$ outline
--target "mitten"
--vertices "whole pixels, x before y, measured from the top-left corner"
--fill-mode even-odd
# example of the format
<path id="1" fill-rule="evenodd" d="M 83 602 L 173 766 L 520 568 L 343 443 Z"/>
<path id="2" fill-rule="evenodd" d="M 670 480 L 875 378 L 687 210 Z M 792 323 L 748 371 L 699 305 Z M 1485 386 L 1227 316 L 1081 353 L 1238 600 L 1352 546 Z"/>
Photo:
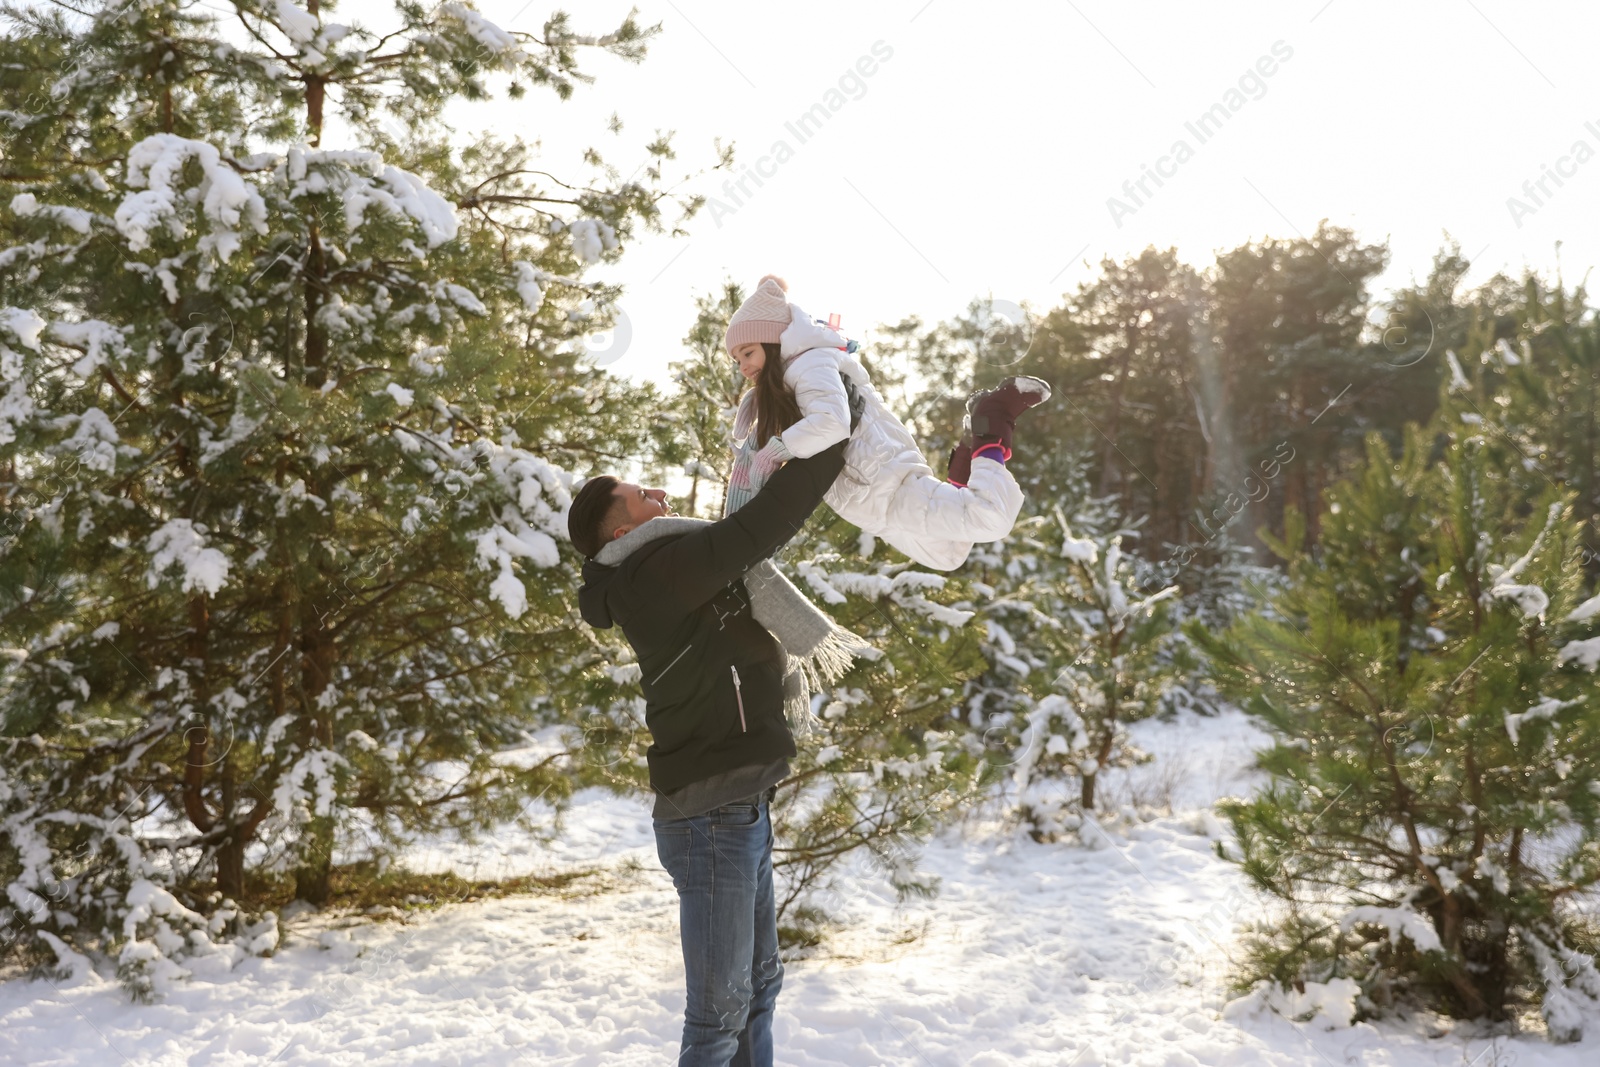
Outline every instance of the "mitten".
<path id="1" fill-rule="evenodd" d="M 772 474 L 787 460 L 794 458 L 780 436 L 774 436 L 752 456 L 752 486 L 758 488 L 764 484 Z"/>
<path id="2" fill-rule="evenodd" d="M 841 373 L 841 377 L 847 397 L 847 403 L 850 414 L 850 429 L 852 433 L 856 430 L 864 413 L 865 399 L 849 376 Z"/>

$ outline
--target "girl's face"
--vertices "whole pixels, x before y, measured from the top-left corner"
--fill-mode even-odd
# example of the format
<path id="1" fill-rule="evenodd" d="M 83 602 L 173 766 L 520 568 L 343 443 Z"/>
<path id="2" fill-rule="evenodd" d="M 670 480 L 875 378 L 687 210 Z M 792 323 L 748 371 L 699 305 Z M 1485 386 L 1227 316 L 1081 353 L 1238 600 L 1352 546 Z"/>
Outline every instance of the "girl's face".
<path id="1" fill-rule="evenodd" d="M 736 347 L 732 354 L 739 371 L 747 380 L 754 380 L 755 376 L 763 369 L 765 362 L 765 352 L 760 342 L 747 342 Z"/>

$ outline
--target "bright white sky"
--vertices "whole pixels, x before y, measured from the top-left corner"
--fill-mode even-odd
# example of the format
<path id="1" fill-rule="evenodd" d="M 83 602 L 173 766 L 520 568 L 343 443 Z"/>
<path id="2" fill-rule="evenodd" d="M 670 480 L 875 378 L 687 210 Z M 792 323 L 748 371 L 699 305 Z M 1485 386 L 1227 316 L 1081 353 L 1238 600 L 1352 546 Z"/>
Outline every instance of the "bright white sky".
<path id="1" fill-rule="evenodd" d="M 792 298 L 816 315 L 841 312 L 846 333 L 870 340 L 869 327 L 915 313 L 930 321 L 954 315 L 980 294 L 1045 310 L 1094 272 L 1100 258 L 1173 245 L 1195 266 L 1246 240 L 1311 233 L 1324 216 L 1392 249 L 1384 288 L 1424 275 L 1447 230 L 1475 263 L 1469 286 L 1499 270 L 1554 269 L 1556 240 L 1569 281 L 1600 261 L 1600 157 L 1562 163 L 1570 176 L 1517 225 L 1506 202 L 1583 142 L 1600 154 L 1600 67 L 1592 59 L 1600 12 L 1584 3 L 1525 5 L 1498 0 L 1400 4 L 1347 0 L 1227 4 L 1153 4 L 823 0 L 784 5 L 716 0 L 640 0 L 642 21 L 664 24 L 647 60 L 635 67 L 589 52 L 584 67 L 598 79 L 565 104 L 537 90 L 520 104 L 473 105 L 454 114 L 459 133 L 488 128 L 543 141 L 552 170 L 567 175 L 572 151 L 592 143 L 627 173 L 643 156 L 637 149 L 657 128 L 677 130 L 677 174 L 710 166 L 713 136 L 736 141 L 739 164 L 753 164 L 781 138 L 795 154 L 720 223 L 703 211 L 686 239 L 646 238 L 599 276 L 621 282 L 633 340 L 611 371 L 659 380 L 692 319 L 692 298 L 731 276 L 748 287 L 769 270 L 789 279 Z M 1280 41 L 1293 53 L 1205 144 L 1184 127 L 1216 103 Z M 818 102 L 878 43 L 893 53 L 805 144 L 784 126 Z M 1195 152 L 1136 212 L 1115 223 L 1106 202 L 1184 138 Z M 480 0 L 482 13 L 506 28 L 537 32 L 548 10 L 543 0 Z M 598 0 L 571 7 L 581 33 L 612 29 L 630 3 Z M 690 184 L 732 206 L 720 172 Z M 618 138 L 603 129 L 613 109 L 627 125 Z"/>

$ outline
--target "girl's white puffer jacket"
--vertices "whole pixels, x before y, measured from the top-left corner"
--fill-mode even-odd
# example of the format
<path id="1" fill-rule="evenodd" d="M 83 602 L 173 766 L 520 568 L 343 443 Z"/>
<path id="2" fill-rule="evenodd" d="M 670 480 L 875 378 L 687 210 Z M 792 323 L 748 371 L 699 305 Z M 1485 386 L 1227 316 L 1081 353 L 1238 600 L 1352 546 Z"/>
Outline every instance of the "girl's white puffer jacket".
<path id="1" fill-rule="evenodd" d="M 843 350 L 847 339 L 791 303 L 791 323 L 779 339 L 786 383 L 794 390 L 802 418 L 782 433 L 784 446 L 797 457 L 808 457 L 847 437 L 844 469 L 823 498 L 834 511 L 867 532 L 880 537 L 890 534 L 890 504 L 904 479 L 934 475 L 908 430 L 886 407 L 858 358 Z M 851 435 L 848 402 L 840 376 L 848 375 L 866 403 L 856 434 Z"/>

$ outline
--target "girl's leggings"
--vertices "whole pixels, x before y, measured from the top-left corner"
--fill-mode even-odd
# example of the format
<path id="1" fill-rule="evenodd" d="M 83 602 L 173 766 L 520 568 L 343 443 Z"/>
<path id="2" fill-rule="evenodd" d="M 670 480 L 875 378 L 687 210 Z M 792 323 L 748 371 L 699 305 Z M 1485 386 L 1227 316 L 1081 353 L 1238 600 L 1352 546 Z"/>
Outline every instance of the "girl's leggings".
<path id="1" fill-rule="evenodd" d="M 975 543 L 994 542 L 1010 533 L 1023 504 L 1023 492 L 1004 464 L 986 457 L 973 458 L 969 483 L 963 489 L 928 474 L 906 478 L 897 489 L 888 509 L 886 529 L 869 531 L 923 565 L 936 570 L 951 570 L 963 564 Z"/>

